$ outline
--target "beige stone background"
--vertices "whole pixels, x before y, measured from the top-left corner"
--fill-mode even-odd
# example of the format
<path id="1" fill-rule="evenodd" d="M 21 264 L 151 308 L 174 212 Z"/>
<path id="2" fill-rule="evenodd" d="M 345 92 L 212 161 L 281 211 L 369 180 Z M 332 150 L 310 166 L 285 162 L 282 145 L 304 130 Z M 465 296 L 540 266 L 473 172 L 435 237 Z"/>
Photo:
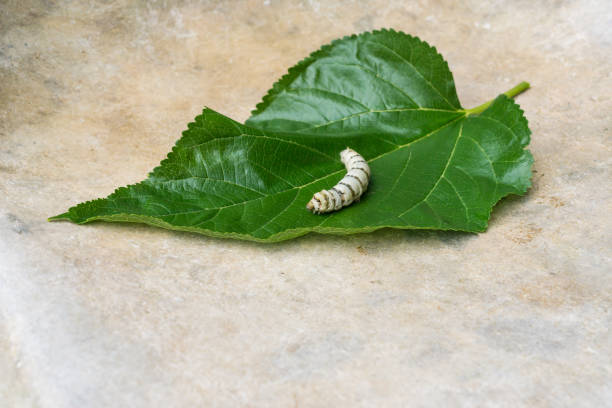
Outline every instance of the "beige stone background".
<path id="1" fill-rule="evenodd" d="M 2 0 L 0 10 L 0 407 L 401 407 L 405 406 L 586 407 L 612 406 L 612 270 L 611 266 L 612 4 L 608 1 L 347 1 L 98 1 Z M 482 234 L 387 230 L 345 237 L 311 235 L 280 244 L 264 245 L 167 231 L 141 225 L 48 223 L 46 219 L 79 202 L 109 194 L 115 187 L 139 181 L 164 157 L 184 128 L 206 105 L 242 122 L 271 84 L 293 64 L 323 44 L 343 35 L 389 26 L 421 37 L 439 48 L 453 71 L 462 105 L 472 108 L 526 79 L 533 88 L 518 97 L 533 130 L 530 148 L 535 158 L 534 184 L 528 196 L 508 198 L 495 207 L 489 230 Z"/>

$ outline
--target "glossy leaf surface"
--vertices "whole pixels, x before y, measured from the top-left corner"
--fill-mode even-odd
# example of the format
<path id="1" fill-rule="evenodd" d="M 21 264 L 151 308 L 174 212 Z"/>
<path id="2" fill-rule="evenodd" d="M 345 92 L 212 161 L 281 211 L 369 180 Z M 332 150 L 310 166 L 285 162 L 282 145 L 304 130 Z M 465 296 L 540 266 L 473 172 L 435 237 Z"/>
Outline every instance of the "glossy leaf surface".
<path id="1" fill-rule="evenodd" d="M 260 241 L 279 241 L 312 232 L 344 234 L 371 231 L 382 227 L 448 229 L 477 232 L 485 230 L 492 206 L 506 194 L 523 194 L 530 185 L 532 157 L 524 148 L 529 142 L 529 130 L 522 112 L 512 100 L 502 95 L 478 115 L 460 106 L 449 67 L 436 50 L 416 38 L 393 31 L 380 31 L 344 38 L 326 46 L 292 68 L 271 90 L 244 126 L 208 108 L 190 124 L 166 159 L 141 183 L 119 189 L 109 197 L 80 204 L 52 219 L 67 219 L 77 223 L 86 223 L 94 220 L 140 222 L 171 229 Z M 345 175 L 338 153 L 348 145 L 368 160 L 372 173 L 370 187 L 360 201 L 340 211 L 325 215 L 313 215 L 304 208 L 314 193 L 332 186 Z"/>

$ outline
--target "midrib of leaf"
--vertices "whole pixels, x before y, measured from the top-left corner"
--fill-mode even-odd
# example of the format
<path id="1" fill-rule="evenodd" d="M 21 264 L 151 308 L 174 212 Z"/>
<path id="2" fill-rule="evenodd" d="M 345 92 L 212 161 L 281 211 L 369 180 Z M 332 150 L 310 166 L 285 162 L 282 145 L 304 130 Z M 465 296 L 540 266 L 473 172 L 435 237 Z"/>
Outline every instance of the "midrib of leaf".
<path id="1" fill-rule="evenodd" d="M 450 113 L 465 112 L 462 110 L 451 110 L 432 108 L 426 108 L 421 107 L 417 108 L 396 108 L 380 110 L 369 110 L 352 114 L 338 119 L 317 125 L 307 127 L 295 130 L 300 133 L 301 131 L 314 129 L 326 126 L 335 123 L 341 122 L 349 119 L 367 114 L 374 113 L 404 112 L 409 111 L 429 111 Z"/>
<path id="2" fill-rule="evenodd" d="M 368 110 L 356 113 L 340 118 L 320 124 L 297 129 L 296 132 L 301 132 L 305 130 L 310 130 L 326 126 L 331 124 L 341 122 L 356 117 L 368 114 L 375 113 L 403 112 L 410 111 L 429 111 L 451 113 L 461 112 L 465 114 L 465 117 L 478 114 L 487 109 L 495 99 L 495 97 L 485 103 L 470 109 L 450 109 L 428 108 L 421 107 L 413 108 L 396 108 L 380 110 Z M 524 81 L 502 94 L 512 98 L 528 89 L 531 85 L 527 82 Z M 516 138 L 516 134 L 504 123 L 491 117 L 482 117 L 496 122 L 509 129 Z M 438 94 L 448 101 L 445 97 L 443 97 L 438 90 Z M 345 95 L 337 94 L 343 96 Z"/>

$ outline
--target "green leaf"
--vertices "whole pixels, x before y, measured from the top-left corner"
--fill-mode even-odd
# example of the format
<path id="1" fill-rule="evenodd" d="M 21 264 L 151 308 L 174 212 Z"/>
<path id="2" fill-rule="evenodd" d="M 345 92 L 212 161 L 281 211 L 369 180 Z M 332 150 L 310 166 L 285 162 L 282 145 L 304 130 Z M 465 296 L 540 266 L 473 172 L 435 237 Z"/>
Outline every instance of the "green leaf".
<path id="1" fill-rule="evenodd" d="M 143 182 L 118 189 L 106 198 L 82 203 L 51 220 L 66 219 L 80 224 L 98 220 L 144 223 L 170 229 L 195 232 L 213 236 L 271 242 L 284 240 L 311 232 L 345 234 L 372 231 L 383 227 L 452 230 L 478 232 L 486 229 L 491 209 L 499 199 L 509 194 L 524 194 L 530 186 L 532 156 L 526 148 L 530 133 L 522 110 L 509 98 L 529 87 L 523 83 L 490 102 L 470 110 L 463 109 L 458 100 L 451 71 L 436 50 L 417 38 L 399 32 L 383 30 L 343 38 L 323 47 L 295 66 L 268 92 L 245 126 L 207 108 L 190 124 L 169 155 Z M 348 145 L 368 160 L 372 173 L 370 187 L 359 202 L 334 213 L 314 216 L 304 207 L 315 192 L 332 187 L 346 173 L 338 153 Z"/>

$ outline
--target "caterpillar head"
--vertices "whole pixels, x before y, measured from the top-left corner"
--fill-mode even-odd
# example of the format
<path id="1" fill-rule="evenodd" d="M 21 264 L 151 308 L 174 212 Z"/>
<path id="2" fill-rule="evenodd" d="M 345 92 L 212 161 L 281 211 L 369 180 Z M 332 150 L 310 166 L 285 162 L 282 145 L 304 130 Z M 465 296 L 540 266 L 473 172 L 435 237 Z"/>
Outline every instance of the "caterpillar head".
<path id="1" fill-rule="evenodd" d="M 311 200 L 307 203 L 306 208 L 315 214 L 321 213 L 326 209 L 324 208 L 323 207 L 323 202 L 327 202 L 325 198 L 325 197 L 322 196 L 321 192 L 317 192 L 319 193 L 314 194 Z"/>

